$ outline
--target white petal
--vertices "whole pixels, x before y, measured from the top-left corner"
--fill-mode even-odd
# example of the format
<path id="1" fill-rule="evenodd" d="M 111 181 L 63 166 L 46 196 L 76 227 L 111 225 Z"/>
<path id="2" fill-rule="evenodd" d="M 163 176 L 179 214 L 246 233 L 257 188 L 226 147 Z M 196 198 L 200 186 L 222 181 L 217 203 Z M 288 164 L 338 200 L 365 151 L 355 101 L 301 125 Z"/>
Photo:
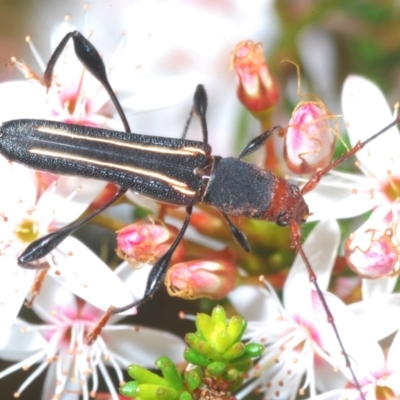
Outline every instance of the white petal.
<path id="1" fill-rule="evenodd" d="M 44 98 L 45 94 L 45 89 L 39 90 L 30 83 L 24 80 L 19 81 L 11 81 L 0 84 L 0 106 L 1 114 L 0 121 L 5 121 L 24 118 L 43 118 L 48 115 L 48 107 L 45 102 Z"/>
<path id="2" fill-rule="evenodd" d="M 18 217 L 21 218 L 21 214 L 27 210 L 32 208 L 36 203 L 37 193 L 37 181 L 35 178 L 33 171 L 17 163 L 11 163 L 0 155 L 0 186 L 8 190 L 0 196 L 0 210 L 8 214 L 14 210 L 18 210 Z"/>
<path id="3" fill-rule="evenodd" d="M 154 200 L 129 190 L 126 194 L 126 197 L 133 202 L 133 203 L 150 211 L 154 214 L 157 215 L 159 211 L 160 207 L 160 204 Z"/>
<path id="4" fill-rule="evenodd" d="M 373 208 L 379 200 L 375 195 L 372 199 L 370 189 L 374 188 L 374 182 L 362 175 L 349 174 L 343 173 L 334 173 L 324 177 L 315 189 L 305 195 L 305 199 L 311 213 L 307 221 L 309 222 L 331 218 L 332 219 L 338 219 L 349 218 L 363 214 Z"/>
<path id="5" fill-rule="evenodd" d="M 392 293 L 393 289 L 394 289 L 397 282 L 398 276 L 394 277 L 385 277 L 373 280 L 367 279 L 362 279 L 362 291 L 363 299 L 367 300 L 379 295 Z"/>
<path id="6" fill-rule="evenodd" d="M 347 383 L 347 380 L 345 376 L 334 369 L 332 365 L 324 360 L 319 360 L 317 357 L 315 368 L 316 380 L 316 384 L 319 392 L 326 393 L 330 391 L 333 391 L 338 388 L 345 387 Z M 344 398 L 339 398 L 342 400 Z"/>
<path id="7" fill-rule="evenodd" d="M 237 287 L 236 289 L 229 293 L 228 297 L 230 301 L 239 314 L 249 321 L 263 321 L 270 317 L 269 308 L 269 298 L 268 300 L 266 289 L 262 287 L 248 286 L 246 285 Z"/>
<path id="8" fill-rule="evenodd" d="M 385 362 L 383 353 L 379 345 L 374 339 L 370 332 L 362 330 L 357 319 L 350 310 L 339 298 L 328 292 L 324 292 L 324 296 L 328 306 L 334 318 L 336 326 L 345 349 L 351 360 L 353 368 L 357 376 L 366 375 L 380 372 L 383 370 Z M 327 321 L 326 314 L 324 309 L 317 294 L 313 291 L 313 306 L 321 326 L 319 330 L 325 346 L 342 371 L 351 380 L 350 372 L 345 366 L 341 350 L 331 325 Z M 324 329 L 321 328 L 324 324 Z"/>
<path id="9" fill-rule="evenodd" d="M 360 140 L 365 140 L 382 129 L 395 119 L 394 118 L 385 98 L 378 87 L 374 83 L 362 77 L 353 75 L 347 78 L 344 84 L 342 94 L 342 107 L 345 121 L 353 146 Z M 369 144 L 362 150 L 357 153 L 357 157 L 365 168 L 374 175 L 376 179 L 387 179 L 387 171 L 391 170 L 394 175 L 400 174 L 399 158 L 400 150 L 400 140 L 398 128 L 393 127 Z M 385 157 L 381 157 L 384 153 Z"/>
<path id="10" fill-rule="evenodd" d="M 133 302 L 132 295 L 124 283 L 116 276 L 114 272 L 83 244 L 75 238 L 70 236 L 59 245 L 55 259 L 56 267 L 50 269 L 49 274 L 60 284 L 78 296 L 102 310 L 106 310 L 109 306 L 122 307 Z M 134 314 L 134 310 L 127 310 L 124 315 Z"/>
<path id="11" fill-rule="evenodd" d="M 154 368 L 154 363 L 157 358 L 161 356 L 167 356 L 175 363 L 183 363 L 183 352 L 186 346 L 184 341 L 177 336 L 160 330 L 142 327 L 134 327 L 126 326 L 125 329 L 115 329 L 106 327 L 103 332 L 107 339 L 107 345 L 109 349 L 117 354 L 121 357 L 126 360 L 126 366 L 133 363 L 138 364 L 147 368 Z"/>
<path id="12" fill-rule="evenodd" d="M 323 290 L 327 288 L 334 262 L 336 258 L 340 235 L 338 224 L 335 220 L 327 220 L 317 224 L 304 243 L 303 248 L 311 266 L 317 276 L 319 287 Z M 283 300 L 286 310 L 290 313 L 294 313 L 304 315 L 310 311 L 309 307 L 310 289 L 310 280 L 305 265 L 299 253 L 292 266 L 289 274 L 286 280 L 283 291 Z"/>
<path id="13" fill-rule="evenodd" d="M 57 221 L 57 226 L 61 227 L 73 221 L 81 215 L 107 184 L 104 182 L 90 179 L 75 177 L 62 177 L 58 180 L 55 189 L 51 185 L 40 198 L 37 205 L 37 210 L 44 215 L 49 215 Z"/>
<path id="14" fill-rule="evenodd" d="M 71 292 L 67 290 L 50 277 L 50 278 L 44 280 L 40 293 L 33 301 L 33 309 L 37 315 L 41 317 L 41 319 L 47 323 L 55 323 L 59 321 L 58 315 L 61 314 L 66 318 L 72 319 L 76 317 L 78 310 L 75 296 Z"/>
<path id="15" fill-rule="evenodd" d="M 140 264 L 136 266 L 133 266 L 126 262 L 124 262 L 114 271 L 117 275 L 125 284 L 136 299 L 139 299 L 143 297 L 147 282 L 148 276 L 150 272 L 154 265 L 148 264 Z"/>
<path id="16" fill-rule="evenodd" d="M 130 91 L 118 90 L 118 96 L 123 108 L 138 111 L 143 111 L 168 107 L 172 106 L 183 101 L 187 101 L 193 94 L 193 90 L 197 82 L 193 79 L 175 76 L 163 77 L 154 76 L 150 77 L 136 77 L 132 83 L 124 81 L 124 87 L 129 87 Z"/>
<path id="17" fill-rule="evenodd" d="M 58 362 L 54 362 L 50 363 L 47 369 L 46 376 L 43 387 L 41 396 L 41 400 L 47 400 L 57 398 L 57 397 L 63 400 L 79 400 L 80 397 L 79 394 L 82 388 L 81 385 L 81 380 L 77 380 L 70 377 L 67 378 L 67 383 L 65 387 L 61 388 L 57 378 L 59 378 L 56 373 L 60 374 Z M 67 373 L 67 374 L 72 372 L 70 368 L 63 364 L 63 372 Z"/>
<path id="18" fill-rule="evenodd" d="M 312 397 L 312 400 L 341 400 L 345 399 L 350 400 L 356 400 L 360 398 L 359 392 L 355 389 L 337 389 L 339 390 L 334 390 L 320 394 L 316 396 Z M 367 400 L 371 400 L 373 399 L 369 399 L 367 396 Z"/>
<path id="19" fill-rule="evenodd" d="M 1 256 L 0 281 L 0 319 L 1 323 L 0 336 L 0 348 L 4 343 L 4 341 L 8 340 L 9 329 L 14 321 L 35 278 L 35 271 L 24 269 L 18 266 L 13 255 L 8 256 Z"/>
<path id="20" fill-rule="evenodd" d="M 399 358 L 400 350 L 400 332 L 399 330 L 393 339 L 393 340 L 387 355 L 387 367 L 388 371 L 395 371 L 398 378 L 400 375 L 400 356 Z M 399 381 L 396 382 L 399 383 Z"/>
<path id="21" fill-rule="evenodd" d="M 395 294 L 391 295 L 378 295 L 366 300 L 352 304 L 349 307 L 352 312 L 357 316 L 357 320 L 361 331 L 368 331 L 373 337 L 377 341 L 384 339 L 399 329 L 400 325 L 400 294 Z"/>
<path id="22" fill-rule="evenodd" d="M 8 340 L 0 350 L 0 358 L 12 361 L 20 361 L 41 350 L 47 346 L 47 342 L 44 338 L 35 328 L 36 327 L 18 318 L 11 327 L 9 332 L 9 336 Z"/>

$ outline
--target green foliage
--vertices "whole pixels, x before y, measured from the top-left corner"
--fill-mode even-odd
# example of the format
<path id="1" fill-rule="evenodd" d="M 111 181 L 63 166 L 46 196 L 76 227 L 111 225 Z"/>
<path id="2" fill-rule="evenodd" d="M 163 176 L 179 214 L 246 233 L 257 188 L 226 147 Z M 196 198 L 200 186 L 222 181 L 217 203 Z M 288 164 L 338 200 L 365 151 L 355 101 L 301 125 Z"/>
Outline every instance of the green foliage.
<path id="1" fill-rule="evenodd" d="M 197 330 L 195 333 L 188 333 L 185 338 L 190 347 L 185 349 L 184 356 L 189 365 L 183 375 L 178 370 L 174 363 L 168 357 L 161 357 L 157 359 L 155 365 L 161 371 L 162 377 L 138 365 L 129 365 L 128 370 L 129 376 L 135 380 L 125 383 L 120 389 L 120 394 L 139 400 L 193 400 L 198 398 L 200 393 L 204 388 L 221 390 L 227 393 L 238 388 L 242 383 L 246 374 L 253 366 L 253 359 L 262 355 L 263 346 L 255 343 L 245 344 L 240 341 L 247 327 L 247 322 L 239 316 L 234 316 L 228 319 L 222 306 L 216 306 L 213 310 L 211 316 L 201 313 L 197 315 L 195 322 Z"/>

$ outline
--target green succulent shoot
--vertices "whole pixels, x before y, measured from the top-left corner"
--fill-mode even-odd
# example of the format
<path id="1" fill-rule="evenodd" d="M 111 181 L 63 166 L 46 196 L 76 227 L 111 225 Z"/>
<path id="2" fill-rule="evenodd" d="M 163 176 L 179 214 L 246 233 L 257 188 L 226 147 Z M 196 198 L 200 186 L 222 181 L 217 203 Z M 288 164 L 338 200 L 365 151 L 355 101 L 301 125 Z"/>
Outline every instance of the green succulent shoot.
<path id="1" fill-rule="evenodd" d="M 185 336 L 185 340 L 191 347 L 185 349 L 184 358 L 190 363 L 203 368 L 203 375 L 208 378 L 212 378 L 216 382 L 223 382 L 227 385 L 229 390 L 234 390 L 239 387 L 242 383 L 246 373 L 252 368 L 253 364 L 252 358 L 258 357 L 262 354 L 263 346 L 255 343 L 244 344 L 241 339 L 247 327 L 247 323 L 241 316 L 232 316 L 228 321 L 224 308 L 220 306 L 216 306 L 213 310 L 211 316 L 202 313 L 197 315 L 195 321 L 197 329 L 196 333 L 190 333 Z"/>
<path id="2" fill-rule="evenodd" d="M 185 349 L 184 356 L 185 360 L 190 363 L 183 375 L 178 370 L 172 361 L 166 357 L 161 357 L 156 360 L 156 368 L 161 370 L 162 377 L 138 365 L 129 365 L 128 370 L 128 375 L 135 380 L 126 383 L 120 387 L 120 394 L 139 400 L 195 400 L 199 398 L 203 390 L 218 391 L 218 396 L 230 398 L 230 391 L 237 389 L 242 383 L 246 373 L 253 365 L 252 359 L 261 356 L 264 347 L 259 344 L 245 344 L 240 341 L 247 325 L 246 321 L 238 316 L 233 316 L 228 321 L 224 308 L 217 305 L 213 310 L 211 316 L 202 313 L 197 315 L 195 320 L 197 331 L 186 335 L 185 340 L 190 347 Z"/>
<path id="3" fill-rule="evenodd" d="M 192 400 L 193 398 L 190 392 L 196 389 L 201 383 L 202 374 L 199 367 L 182 376 L 173 362 L 167 357 L 161 357 L 156 360 L 156 367 L 161 370 L 162 377 L 138 365 L 130 365 L 128 368 L 128 375 L 135 380 L 126 383 L 120 387 L 120 393 L 128 397 L 134 398 L 137 400 Z"/>

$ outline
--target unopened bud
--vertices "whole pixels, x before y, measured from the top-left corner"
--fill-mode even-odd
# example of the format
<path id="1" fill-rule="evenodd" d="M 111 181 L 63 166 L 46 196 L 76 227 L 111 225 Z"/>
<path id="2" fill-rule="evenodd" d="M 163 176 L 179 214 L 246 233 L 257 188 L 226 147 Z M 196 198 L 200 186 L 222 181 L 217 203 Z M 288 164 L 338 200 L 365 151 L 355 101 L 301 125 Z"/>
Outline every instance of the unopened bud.
<path id="1" fill-rule="evenodd" d="M 345 245 L 345 256 L 349 266 L 355 273 L 364 278 L 373 279 L 396 275 L 399 269 L 399 255 L 396 247 L 392 240 L 392 234 L 391 230 L 387 230 L 384 234 L 374 229 L 369 229 L 364 232 L 358 232 L 350 236 Z"/>
<path id="2" fill-rule="evenodd" d="M 273 106 L 278 102 L 279 96 L 279 87 L 266 62 L 263 53 L 263 48 L 261 43 L 254 43 L 251 41 L 243 41 L 238 44 L 233 51 L 231 63 L 236 75 L 237 81 L 237 94 L 239 99 L 248 110 L 256 115 L 265 113 L 270 111 Z"/>
<path id="3" fill-rule="evenodd" d="M 205 297 L 217 300 L 226 297 L 229 292 L 234 289 L 236 280 L 236 269 L 234 265 L 225 261 L 212 262 L 210 261 L 198 260 L 196 261 L 185 262 L 173 265 L 167 272 L 166 283 L 167 289 L 170 295 L 190 299 L 195 299 L 201 297 Z"/>
<path id="4" fill-rule="evenodd" d="M 170 248 L 173 241 L 178 233 L 178 229 L 174 227 L 147 220 L 141 220 L 124 228 L 118 232 L 117 239 L 117 247 L 116 251 L 119 256 L 126 261 L 134 265 L 137 263 L 145 263 L 154 261 L 160 258 Z M 179 244 L 172 257 L 172 262 L 178 262 L 182 260 L 185 252 L 184 243 L 182 240 Z"/>
<path id="5" fill-rule="evenodd" d="M 300 104 L 293 113 L 285 134 L 284 143 L 284 156 L 289 169 L 293 172 L 298 174 L 313 173 L 329 164 L 333 155 L 336 137 L 331 126 L 331 119 L 336 123 L 336 117 L 327 114 L 327 110 L 312 102 L 306 102 Z"/>
<path id="6" fill-rule="evenodd" d="M 89 206 L 89 210 L 92 211 L 96 210 L 102 206 L 108 201 L 112 199 L 114 197 L 118 190 L 118 186 L 112 183 L 107 183 L 107 184 L 104 188 Z"/>

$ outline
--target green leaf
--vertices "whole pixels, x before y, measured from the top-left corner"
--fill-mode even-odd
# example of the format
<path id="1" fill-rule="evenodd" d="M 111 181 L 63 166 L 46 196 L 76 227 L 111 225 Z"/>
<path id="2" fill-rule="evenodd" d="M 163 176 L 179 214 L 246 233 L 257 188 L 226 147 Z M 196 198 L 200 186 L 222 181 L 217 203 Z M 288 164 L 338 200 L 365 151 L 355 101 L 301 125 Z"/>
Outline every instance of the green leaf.
<path id="1" fill-rule="evenodd" d="M 156 361 L 156 367 L 161 370 L 163 376 L 168 382 L 171 387 L 177 390 L 182 390 L 183 380 L 182 376 L 177 369 L 174 363 L 167 357 L 163 356 L 164 357 L 159 357 Z"/>
<path id="2" fill-rule="evenodd" d="M 119 392 L 123 395 L 127 397 L 134 398 L 136 395 L 136 390 L 139 384 L 137 381 L 130 381 L 119 387 Z"/>
<path id="3" fill-rule="evenodd" d="M 231 337 L 233 342 L 239 342 L 241 338 L 245 331 L 247 326 L 247 322 L 242 318 L 236 315 L 231 317 L 228 323 L 227 327 L 227 331 L 228 333 Z"/>
<path id="4" fill-rule="evenodd" d="M 202 378 L 203 376 L 201 368 L 197 367 L 196 367 L 184 372 L 184 377 L 185 385 L 189 391 L 192 391 L 198 388 L 202 382 Z"/>
<path id="5" fill-rule="evenodd" d="M 140 384 L 136 390 L 136 395 L 144 399 L 149 399 L 149 400 L 153 399 L 158 400 L 176 400 L 179 396 L 179 392 L 172 388 L 163 386 L 148 384 Z"/>
<path id="6" fill-rule="evenodd" d="M 211 317 L 214 324 L 222 323 L 222 324 L 226 325 L 227 322 L 226 315 L 224 308 L 221 306 L 218 305 L 213 309 Z"/>
<path id="7" fill-rule="evenodd" d="M 222 374 L 223 370 L 224 372 L 227 366 L 227 363 L 219 361 L 214 361 L 207 366 L 207 372 L 212 376 L 216 376 Z"/>
<path id="8" fill-rule="evenodd" d="M 202 313 L 198 313 L 195 319 L 195 323 L 198 330 L 199 331 L 201 332 L 205 339 L 210 340 L 211 335 L 214 329 L 214 323 L 212 319 L 209 315 Z"/>
<path id="9" fill-rule="evenodd" d="M 193 400 L 193 397 L 189 392 L 185 391 L 183 392 L 182 392 L 179 398 L 179 400 Z"/>
<path id="10" fill-rule="evenodd" d="M 250 358 L 255 358 L 261 356 L 264 350 L 264 346 L 260 344 L 256 343 L 250 343 L 246 345 L 245 346 L 245 353 L 244 351 L 245 356 L 249 357 Z"/>
<path id="11" fill-rule="evenodd" d="M 214 332 L 212 336 L 212 345 L 215 350 L 220 354 L 224 353 L 228 347 L 230 347 L 233 343 L 230 336 L 226 331 L 227 330 L 225 330 L 218 332 Z"/>
<path id="12" fill-rule="evenodd" d="M 140 383 L 146 383 L 156 385 L 165 386 L 169 386 L 168 382 L 165 379 L 143 367 L 133 364 L 127 367 L 129 368 L 127 369 L 129 376 L 136 380 Z"/>
<path id="13" fill-rule="evenodd" d="M 186 361 L 195 365 L 206 367 L 211 361 L 210 359 L 199 353 L 195 350 L 191 348 L 186 348 L 184 352 L 184 358 Z"/>
<path id="14" fill-rule="evenodd" d="M 223 354 L 223 358 L 227 360 L 233 360 L 241 356 L 245 353 L 245 344 L 242 342 L 238 342 L 236 343 L 235 343 L 226 350 Z"/>
<path id="15" fill-rule="evenodd" d="M 199 338 L 197 335 L 193 334 L 188 334 L 185 336 L 185 340 L 190 346 L 190 347 L 197 351 L 198 353 L 203 355 L 211 359 L 220 360 L 223 356 L 217 351 L 213 348 L 211 343 Z"/>

